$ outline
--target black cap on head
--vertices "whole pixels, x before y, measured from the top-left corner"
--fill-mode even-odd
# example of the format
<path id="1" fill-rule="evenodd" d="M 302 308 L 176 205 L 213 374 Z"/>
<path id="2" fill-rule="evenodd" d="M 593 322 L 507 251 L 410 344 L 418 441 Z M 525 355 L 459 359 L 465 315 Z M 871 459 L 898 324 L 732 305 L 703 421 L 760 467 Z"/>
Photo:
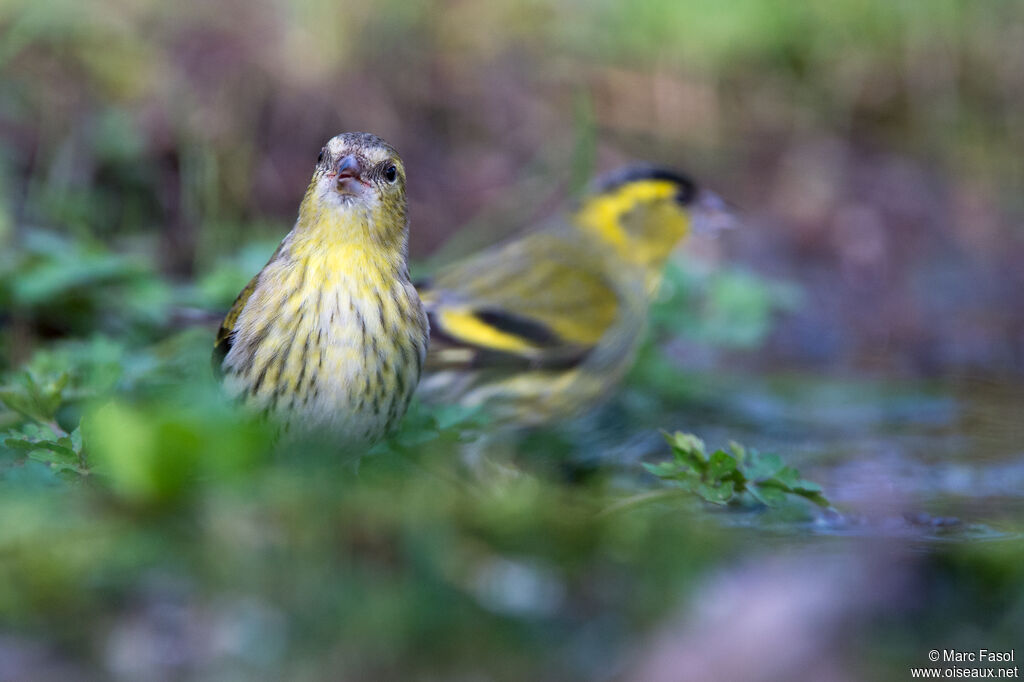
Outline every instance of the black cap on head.
<path id="1" fill-rule="evenodd" d="M 648 164 L 634 164 L 610 172 L 600 177 L 595 184 L 595 193 L 602 193 L 611 192 L 623 186 L 634 182 L 646 180 L 659 180 L 671 182 L 679 187 L 675 200 L 684 205 L 689 205 L 697 195 L 697 185 L 686 176 L 668 169 Z"/>

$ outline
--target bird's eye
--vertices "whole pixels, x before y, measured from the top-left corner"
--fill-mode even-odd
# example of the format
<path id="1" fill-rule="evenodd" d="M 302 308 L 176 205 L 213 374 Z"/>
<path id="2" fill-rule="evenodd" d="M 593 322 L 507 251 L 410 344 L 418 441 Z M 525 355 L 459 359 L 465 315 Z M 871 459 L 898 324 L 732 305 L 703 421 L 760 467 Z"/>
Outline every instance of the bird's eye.
<path id="1" fill-rule="evenodd" d="M 324 158 L 324 150 L 321 150 L 318 157 L 317 162 L 318 165 L 322 163 Z"/>
<path id="2" fill-rule="evenodd" d="M 395 165 L 391 164 L 384 169 L 383 175 L 387 182 L 392 183 L 396 182 L 397 176 L 397 169 Z"/>

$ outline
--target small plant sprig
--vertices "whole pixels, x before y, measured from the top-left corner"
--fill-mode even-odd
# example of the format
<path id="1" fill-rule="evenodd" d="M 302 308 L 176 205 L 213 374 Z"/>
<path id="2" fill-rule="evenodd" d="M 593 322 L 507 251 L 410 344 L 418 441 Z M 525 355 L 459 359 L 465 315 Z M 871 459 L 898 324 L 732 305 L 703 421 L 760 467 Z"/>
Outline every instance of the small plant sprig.
<path id="1" fill-rule="evenodd" d="M 782 506 L 790 495 L 803 498 L 824 509 L 832 506 L 823 495 L 820 486 L 802 478 L 797 470 L 784 464 L 779 455 L 748 450 L 734 442 L 730 442 L 728 451 L 718 449 L 709 455 L 702 440 L 691 434 L 678 432 L 665 435 L 674 455 L 671 460 L 652 464 L 644 463 L 644 467 L 655 476 L 693 494 L 710 503 L 721 505 L 756 502 L 771 507 Z"/>
<path id="2" fill-rule="evenodd" d="M 10 410 L 24 418 L 43 425 L 49 426 L 56 431 L 62 431 L 55 421 L 55 416 L 63 401 L 65 391 L 69 382 L 69 375 L 66 371 L 40 380 L 29 371 L 23 371 L 14 377 L 13 381 L 6 385 L 0 386 L 0 402 Z"/>
<path id="3" fill-rule="evenodd" d="M 20 428 L 6 433 L 3 444 L 10 449 L 23 454 L 30 459 L 42 462 L 58 473 L 67 472 L 85 476 L 90 473 L 84 452 L 80 428 L 76 428 L 69 434 L 61 435 L 48 428 L 32 423 L 27 423 Z"/>
<path id="4" fill-rule="evenodd" d="M 56 413 L 63 403 L 68 386 L 69 375 L 64 372 L 40 380 L 28 371 L 17 376 L 10 384 L 0 387 L 0 402 L 9 410 L 25 420 L 20 426 L 10 429 L 0 435 L 0 443 L 23 456 L 46 464 L 58 474 L 67 471 L 86 476 L 89 472 L 84 453 L 80 429 L 76 428 L 68 434 L 56 421 Z"/>

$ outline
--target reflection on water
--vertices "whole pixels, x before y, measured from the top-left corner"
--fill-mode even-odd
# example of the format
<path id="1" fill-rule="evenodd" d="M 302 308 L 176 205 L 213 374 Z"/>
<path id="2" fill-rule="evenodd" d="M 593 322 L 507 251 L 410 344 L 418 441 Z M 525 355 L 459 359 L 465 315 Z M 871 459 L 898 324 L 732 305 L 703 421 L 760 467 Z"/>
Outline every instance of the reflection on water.
<path id="1" fill-rule="evenodd" d="M 891 535 L 935 539 L 990 539 L 1011 537 L 1024 522 L 1024 386 L 991 378 L 958 377 L 942 382 L 822 379 L 818 377 L 686 375 L 666 389 L 628 388 L 598 411 L 565 427 L 557 441 L 570 449 L 573 465 L 586 468 L 602 463 L 633 473 L 642 459 L 663 459 L 668 452 L 658 429 L 694 431 L 713 449 L 733 440 L 758 450 L 775 452 L 820 485 L 839 511 L 810 520 L 777 520 L 763 513 L 728 512 L 720 516 L 730 525 L 752 525 L 767 529 L 841 535 Z"/>

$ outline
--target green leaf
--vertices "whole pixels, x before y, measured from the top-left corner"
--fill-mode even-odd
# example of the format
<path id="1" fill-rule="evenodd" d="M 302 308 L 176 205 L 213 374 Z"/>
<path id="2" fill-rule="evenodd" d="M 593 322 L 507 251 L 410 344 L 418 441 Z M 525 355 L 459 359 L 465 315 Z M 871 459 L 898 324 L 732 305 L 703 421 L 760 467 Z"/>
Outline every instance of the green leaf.
<path id="1" fill-rule="evenodd" d="M 27 459 L 44 463 L 58 471 L 70 471 L 80 474 L 88 474 L 88 470 L 82 465 L 81 450 L 81 438 L 70 435 L 58 436 L 51 428 L 29 423 L 14 431 L 10 432 L 12 435 L 4 440 L 4 445 L 12 450 L 22 453 Z"/>
<path id="2" fill-rule="evenodd" d="M 780 488 L 776 486 L 765 484 L 755 484 L 747 487 L 747 491 L 756 499 L 763 504 L 770 507 L 775 507 L 780 506 L 786 502 L 786 493 Z"/>
<path id="3" fill-rule="evenodd" d="M 729 450 L 739 465 L 743 465 L 747 458 L 747 453 L 745 448 L 740 444 L 735 441 L 729 441 L 728 446 Z"/>
<path id="4" fill-rule="evenodd" d="M 211 478 L 224 479 L 233 477 L 249 469 L 257 457 L 264 455 L 270 442 L 271 425 L 251 419 L 249 415 L 238 412 L 225 405 L 204 409 L 196 406 L 155 409 L 119 402 L 109 402 L 83 418 L 82 428 L 90 465 L 114 494 L 127 502 L 144 506 L 170 504 L 183 500 L 195 492 L 200 481 Z"/>
<path id="5" fill-rule="evenodd" d="M 704 442 L 699 438 L 693 434 L 677 432 L 670 436 L 666 436 L 673 449 L 677 452 L 691 456 L 705 462 L 707 461 L 705 446 Z"/>
<path id="6" fill-rule="evenodd" d="M 830 508 L 832 505 L 822 494 L 809 491 L 797 490 L 795 494 L 799 495 L 819 506 L 823 508 Z"/>
<path id="7" fill-rule="evenodd" d="M 790 466 L 784 466 L 776 472 L 773 478 L 780 483 L 790 489 L 797 487 L 801 481 L 800 472 Z"/>
<path id="8" fill-rule="evenodd" d="M 681 471 L 679 465 L 674 462 L 645 463 L 641 463 L 645 469 L 652 474 L 661 478 L 670 478 Z"/>
<path id="9" fill-rule="evenodd" d="M 0 391 L 0 401 L 11 410 L 16 412 L 27 418 L 40 422 L 51 422 L 62 402 L 63 392 L 69 381 L 69 375 L 64 371 L 40 383 L 30 372 L 23 372 L 17 377 L 16 382 L 3 387 Z"/>
<path id="10" fill-rule="evenodd" d="M 30 440 L 15 438 L 8 438 L 4 441 L 4 445 L 9 448 L 27 453 L 37 448 L 36 442 Z"/>
<path id="11" fill-rule="evenodd" d="M 15 429 L 7 431 L 8 440 L 24 440 L 34 443 L 40 440 L 52 440 L 56 437 L 51 428 L 35 423 L 26 423 Z"/>
<path id="12" fill-rule="evenodd" d="M 65 442 L 54 442 L 42 441 L 38 443 L 40 447 L 54 453 L 57 457 L 71 461 L 77 461 L 77 455 L 70 447 L 70 439 L 60 439 Z"/>
<path id="13" fill-rule="evenodd" d="M 717 450 L 711 456 L 708 463 L 707 472 L 708 476 L 713 480 L 717 481 L 727 477 L 737 471 L 737 463 L 734 457 L 721 450 Z"/>
<path id="14" fill-rule="evenodd" d="M 719 485 L 713 485 L 706 483 L 702 483 L 697 486 L 695 492 L 707 501 L 716 504 L 726 504 L 733 498 L 735 490 L 732 480 Z"/>
<path id="15" fill-rule="evenodd" d="M 49 447 L 45 447 L 45 444 L 39 444 L 44 446 L 39 449 L 31 451 L 28 456 L 32 459 L 48 463 L 52 463 L 56 462 L 73 466 L 77 466 L 77 458 L 74 453 L 55 446 L 54 448 L 52 443 Z"/>
<path id="16" fill-rule="evenodd" d="M 802 494 L 805 493 L 821 493 L 822 489 L 819 485 L 811 481 L 804 479 L 800 479 L 796 485 L 791 486 L 794 491 Z"/>
<path id="17" fill-rule="evenodd" d="M 746 468 L 746 474 L 749 480 L 758 480 L 771 478 L 785 466 L 778 455 L 769 453 L 767 454 L 761 454 L 754 451 L 749 452 L 749 464 Z"/>
<path id="18" fill-rule="evenodd" d="M 767 506 L 776 507 L 786 504 L 790 496 L 801 497 L 824 508 L 830 506 L 817 484 L 802 478 L 796 469 L 785 465 L 777 454 L 761 454 L 754 450 L 748 450 L 738 443 L 730 442 L 728 452 L 719 449 L 707 457 L 703 441 L 691 434 L 678 433 L 664 434 L 673 451 L 673 459 L 656 463 L 643 463 L 644 468 L 654 475 L 685 490 L 689 490 L 708 502 L 716 504 L 739 503 L 752 500 Z"/>
<path id="19" fill-rule="evenodd" d="M 35 395 L 29 393 L 25 390 L 21 390 L 17 387 L 6 387 L 0 390 L 0 401 L 9 409 L 25 418 L 40 422 L 48 421 L 50 416 L 44 406 L 40 405 Z"/>

